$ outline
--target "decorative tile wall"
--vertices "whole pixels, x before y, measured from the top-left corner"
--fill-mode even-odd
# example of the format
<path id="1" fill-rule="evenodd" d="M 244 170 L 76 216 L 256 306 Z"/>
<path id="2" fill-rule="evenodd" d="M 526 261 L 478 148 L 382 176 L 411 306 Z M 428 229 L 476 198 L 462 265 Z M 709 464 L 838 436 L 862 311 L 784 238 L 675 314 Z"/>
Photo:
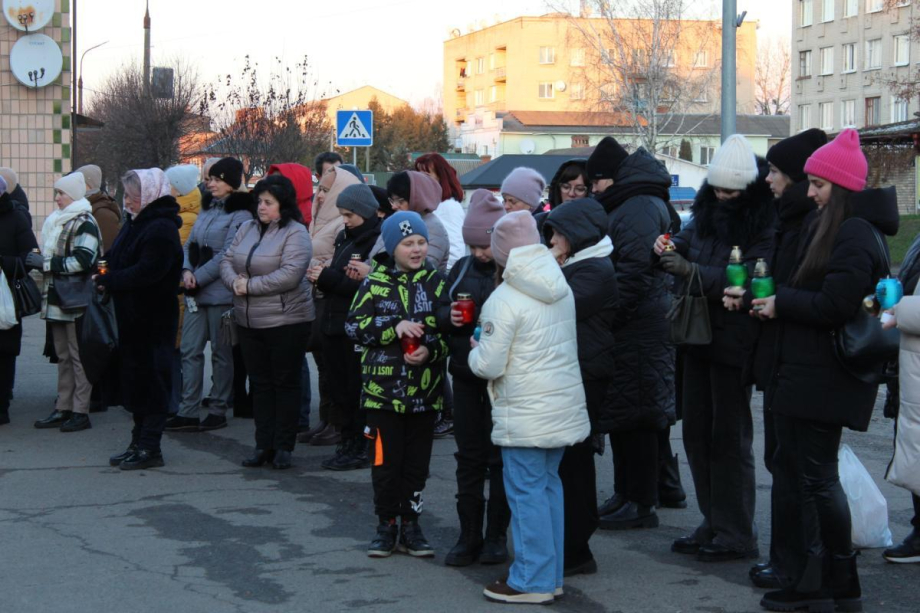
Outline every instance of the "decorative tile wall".
<path id="1" fill-rule="evenodd" d="M 38 88 L 23 86 L 10 71 L 10 50 L 19 38 L 27 34 L 11 27 L 5 18 L 0 15 L 0 166 L 12 167 L 18 173 L 20 184 L 28 196 L 35 229 L 39 230 L 45 218 L 53 209 L 53 184 L 57 178 L 70 171 L 71 139 L 71 20 L 69 0 L 56 0 L 56 12 L 51 22 L 36 32 L 47 35 L 61 46 L 64 58 L 62 74 L 53 84 Z"/>

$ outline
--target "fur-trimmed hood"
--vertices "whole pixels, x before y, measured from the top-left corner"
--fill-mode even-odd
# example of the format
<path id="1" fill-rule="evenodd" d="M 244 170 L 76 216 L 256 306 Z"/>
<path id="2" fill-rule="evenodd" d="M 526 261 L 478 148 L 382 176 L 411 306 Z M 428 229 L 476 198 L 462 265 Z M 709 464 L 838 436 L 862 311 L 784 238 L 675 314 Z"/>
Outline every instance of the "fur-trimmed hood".
<path id="1" fill-rule="evenodd" d="M 227 213 L 232 213 L 243 210 L 249 211 L 255 218 L 256 214 L 256 208 L 255 201 L 250 192 L 234 191 L 224 201 L 224 211 Z M 217 200 L 212 198 L 206 202 L 202 200 L 202 209 L 207 210 L 211 209 Z"/>
<path id="2" fill-rule="evenodd" d="M 691 208 L 696 232 L 701 238 L 716 237 L 723 243 L 729 245 L 748 245 L 775 221 L 776 211 L 771 190 L 765 179 L 769 171 L 767 161 L 758 157 L 758 178 L 752 183 L 734 200 L 720 202 L 716 197 L 714 189 L 708 182 L 704 182 Z"/>

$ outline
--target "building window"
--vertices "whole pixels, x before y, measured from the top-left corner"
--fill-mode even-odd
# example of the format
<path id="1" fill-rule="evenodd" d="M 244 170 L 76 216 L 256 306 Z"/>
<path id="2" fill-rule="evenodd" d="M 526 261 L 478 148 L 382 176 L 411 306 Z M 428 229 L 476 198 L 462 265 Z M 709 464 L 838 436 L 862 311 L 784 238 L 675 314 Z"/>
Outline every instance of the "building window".
<path id="1" fill-rule="evenodd" d="M 842 45 L 843 57 L 843 73 L 850 73 L 856 71 L 857 61 L 857 48 L 856 43 L 847 43 Z"/>
<path id="2" fill-rule="evenodd" d="M 880 114 L 881 106 L 881 97 L 871 97 L 865 99 L 865 122 L 866 126 L 875 126 L 881 124 L 881 118 Z"/>
<path id="3" fill-rule="evenodd" d="M 834 20 L 835 0 L 822 0 L 822 22 L 830 22 Z"/>
<path id="4" fill-rule="evenodd" d="M 585 135 L 573 135 L 571 138 L 571 147 L 585 147 L 589 146 L 589 136 Z"/>
<path id="5" fill-rule="evenodd" d="M 851 128 L 856 126 L 856 100 L 843 100 L 841 106 L 841 112 L 842 128 Z"/>
<path id="6" fill-rule="evenodd" d="M 826 103 L 819 103 L 818 109 L 821 130 L 833 130 L 833 103 L 828 102 Z"/>
<path id="7" fill-rule="evenodd" d="M 810 50 L 799 52 L 799 77 L 810 77 L 812 74 L 812 51 Z"/>
<path id="8" fill-rule="evenodd" d="M 707 146 L 700 146 L 700 164 L 707 167 L 710 163 L 715 152 L 715 148 Z"/>
<path id="9" fill-rule="evenodd" d="M 831 75 L 834 71 L 834 48 L 832 47 L 820 48 L 820 75 Z"/>
<path id="10" fill-rule="evenodd" d="M 570 95 L 571 99 L 576 100 L 583 100 L 585 97 L 585 87 L 583 83 L 573 83 L 571 86 Z"/>
<path id="11" fill-rule="evenodd" d="M 898 7 L 904 7 L 910 5 L 910 0 L 898 0 L 895 6 Z"/>
<path id="12" fill-rule="evenodd" d="M 476 59 L 476 74 L 485 74 L 485 57 L 480 57 Z"/>
<path id="13" fill-rule="evenodd" d="M 905 66 L 909 64 L 910 48 L 910 39 L 909 35 L 898 35 L 894 37 L 894 66 Z"/>
<path id="14" fill-rule="evenodd" d="M 545 82 L 543 83 L 539 83 L 538 88 L 538 97 L 541 99 L 550 99 L 554 98 L 554 86 L 552 82 Z"/>
<path id="15" fill-rule="evenodd" d="M 881 39 L 872 40 L 866 41 L 865 70 L 881 69 Z"/>
<path id="16" fill-rule="evenodd" d="M 674 68 L 677 66 L 676 57 L 674 50 L 670 50 L 667 54 L 665 61 L 664 66 L 670 68 Z"/>
<path id="17" fill-rule="evenodd" d="M 571 50 L 570 65 L 574 67 L 581 67 L 585 66 L 586 62 L 586 50 L 583 48 L 576 48 Z"/>
<path id="18" fill-rule="evenodd" d="M 700 50 L 696 55 L 694 62 L 694 68 L 707 68 L 709 65 L 709 55 L 708 50 Z"/>
<path id="19" fill-rule="evenodd" d="M 475 95 L 475 106 L 482 106 L 484 103 L 484 89 L 478 89 L 474 91 Z"/>
<path id="20" fill-rule="evenodd" d="M 892 112 L 891 123 L 907 121 L 908 119 L 908 113 L 909 101 L 895 98 L 892 101 Z"/>
<path id="21" fill-rule="evenodd" d="M 489 90 L 489 102 L 492 103 L 497 101 L 498 97 L 498 86 L 492 85 Z"/>
<path id="22" fill-rule="evenodd" d="M 812 25 L 814 12 L 812 0 L 799 0 L 799 21 L 800 27 L 804 27 Z"/>
<path id="23" fill-rule="evenodd" d="M 799 105 L 799 130 L 802 131 L 811 128 L 811 120 L 810 115 L 811 105 L 805 104 L 807 105 Z"/>
<path id="24" fill-rule="evenodd" d="M 708 93 L 706 89 L 702 89 L 694 99 L 693 102 L 698 103 L 708 103 Z"/>
<path id="25" fill-rule="evenodd" d="M 673 158 L 679 158 L 679 146 L 670 145 L 663 149 L 663 154 Z"/>
<path id="26" fill-rule="evenodd" d="M 884 7 L 884 0 L 866 0 L 866 13 L 872 13 L 881 11 Z"/>
<path id="27" fill-rule="evenodd" d="M 845 0 L 844 7 L 844 17 L 850 17 L 857 16 L 858 12 L 858 0 Z"/>
<path id="28" fill-rule="evenodd" d="M 539 48 L 539 64 L 555 64 L 555 47 L 544 46 Z"/>

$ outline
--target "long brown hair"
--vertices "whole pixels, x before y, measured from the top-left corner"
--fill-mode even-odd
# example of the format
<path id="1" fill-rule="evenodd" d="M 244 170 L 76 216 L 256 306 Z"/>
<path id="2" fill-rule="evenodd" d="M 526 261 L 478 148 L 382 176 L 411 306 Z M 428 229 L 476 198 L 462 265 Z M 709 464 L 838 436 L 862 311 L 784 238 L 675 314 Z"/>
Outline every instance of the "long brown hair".
<path id="1" fill-rule="evenodd" d="M 852 216 L 851 196 L 854 192 L 833 183 L 830 200 L 812 224 L 816 229 L 801 264 L 792 281 L 792 286 L 800 286 L 810 280 L 822 278 L 826 272 L 832 249 L 840 227 L 842 223 Z"/>

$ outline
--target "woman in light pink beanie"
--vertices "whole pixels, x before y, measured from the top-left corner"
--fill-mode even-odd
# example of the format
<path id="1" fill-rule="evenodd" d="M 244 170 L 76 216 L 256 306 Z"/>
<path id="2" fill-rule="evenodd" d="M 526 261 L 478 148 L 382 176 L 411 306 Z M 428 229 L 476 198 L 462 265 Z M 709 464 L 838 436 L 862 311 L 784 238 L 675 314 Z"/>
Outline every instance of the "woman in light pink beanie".
<path id="1" fill-rule="evenodd" d="M 536 170 L 526 167 L 518 167 L 511 171 L 502 183 L 500 190 L 503 198 L 506 212 L 522 210 L 535 212 L 540 207 L 546 184 L 544 177 Z"/>
<path id="2" fill-rule="evenodd" d="M 507 265 L 509 254 L 515 248 L 540 243 L 540 237 L 533 215 L 526 211 L 514 211 L 499 219 L 494 228 L 491 235 L 491 245 L 493 257 L 496 263 L 504 269 Z"/>

